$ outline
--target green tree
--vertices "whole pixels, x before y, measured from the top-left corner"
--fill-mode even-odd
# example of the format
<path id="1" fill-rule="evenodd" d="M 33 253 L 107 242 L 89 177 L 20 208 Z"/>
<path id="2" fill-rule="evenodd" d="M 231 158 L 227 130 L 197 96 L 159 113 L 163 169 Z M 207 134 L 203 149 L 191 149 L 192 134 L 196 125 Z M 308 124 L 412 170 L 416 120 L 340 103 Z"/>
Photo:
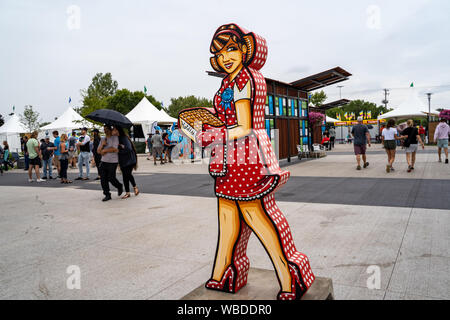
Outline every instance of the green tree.
<path id="1" fill-rule="evenodd" d="M 107 103 L 106 99 L 116 93 L 118 86 L 118 82 L 112 79 L 111 73 L 97 73 L 93 78 L 91 83 L 87 89 L 81 90 L 81 95 L 83 99 L 83 106 L 78 110 L 80 114 L 84 117 L 88 114 L 98 109 L 102 109 L 107 107 Z"/>
<path id="2" fill-rule="evenodd" d="M 362 110 L 366 115 L 368 111 L 371 111 L 371 118 L 376 119 L 381 112 L 385 113 L 391 110 L 382 106 L 378 106 L 374 103 L 362 100 L 353 100 L 345 106 L 333 108 L 326 111 L 327 116 L 334 118 L 337 118 L 337 115 L 340 114 L 342 120 L 345 120 L 344 113 L 347 112 L 349 113 L 354 112 L 356 117 L 360 115 L 359 114 Z"/>
<path id="3" fill-rule="evenodd" d="M 28 131 L 30 134 L 34 131 L 39 129 L 39 113 L 36 111 L 34 111 L 32 106 L 30 105 L 26 105 L 28 106 L 25 106 L 23 114 L 19 114 L 20 120 L 20 121 L 25 127 Z"/>
<path id="4" fill-rule="evenodd" d="M 115 92 L 115 94 L 106 98 L 106 108 L 115 110 L 123 114 L 127 114 L 145 97 L 159 110 L 161 110 L 162 106 L 161 102 L 157 101 L 152 95 L 147 96 L 141 91 L 136 91 L 132 92 L 127 89 L 120 89 Z"/>
<path id="5" fill-rule="evenodd" d="M 315 92 L 315 93 L 311 95 L 310 102 L 316 107 L 317 107 L 323 104 L 327 98 L 327 96 L 323 90 L 319 91 L 321 92 Z"/>
<path id="6" fill-rule="evenodd" d="M 171 98 L 171 103 L 167 109 L 165 109 L 169 115 L 175 118 L 177 118 L 180 111 L 187 108 L 202 107 L 206 107 L 210 108 L 214 106 L 213 105 L 212 101 L 205 98 L 196 97 L 192 95 L 190 96 L 174 98 Z"/>
<path id="7" fill-rule="evenodd" d="M 52 122 L 42 122 L 38 124 L 40 125 L 39 126 L 40 128 L 47 125 L 51 123 Z"/>

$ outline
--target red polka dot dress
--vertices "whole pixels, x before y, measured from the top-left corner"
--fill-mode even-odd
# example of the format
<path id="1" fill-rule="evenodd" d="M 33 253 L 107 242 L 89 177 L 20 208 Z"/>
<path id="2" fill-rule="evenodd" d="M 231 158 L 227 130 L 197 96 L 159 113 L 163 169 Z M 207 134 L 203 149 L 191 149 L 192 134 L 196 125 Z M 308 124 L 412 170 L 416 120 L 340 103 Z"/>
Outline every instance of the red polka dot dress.
<path id="1" fill-rule="evenodd" d="M 270 218 L 278 236 L 285 257 L 288 262 L 291 275 L 291 292 L 280 292 L 277 299 L 297 299 L 311 286 L 315 278 L 310 266 L 308 257 L 296 249 L 290 229 L 286 219 L 275 203 L 274 191 L 286 183 L 289 177 L 289 171 L 281 170 L 265 128 L 265 105 L 267 93 L 266 81 L 259 71 L 265 63 L 267 56 L 267 46 L 264 38 L 252 33 L 255 40 L 254 45 L 254 56 L 248 66 L 243 68 L 234 79 L 224 78 L 221 86 L 214 98 L 215 115 L 225 123 L 224 127 L 216 128 L 204 126 L 203 131 L 198 133 L 196 137 L 196 142 L 203 146 L 211 146 L 211 156 L 209 168 L 209 172 L 215 179 L 215 193 L 217 197 L 240 201 L 260 200 L 265 214 Z M 234 245 L 232 263 L 227 269 L 221 282 L 213 281 L 206 283 L 207 288 L 231 292 L 236 292 L 246 284 L 250 266 L 250 262 L 246 254 L 247 244 L 252 231 L 246 223 L 241 223 L 238 239 Z M 236 102 L 242 99 L 249 99 L 251 109 L 251 132 L 242 138 L 234 140 L 227 139 L 227 131 L 239 125 L 239 114 L 236 108 Z M 228 288 L 224 287 L 226 277 L 230 279 Z M 302 293 L 295 293 L 297 287 Z"/>
<path id="2" fill-rule="evenodd" d="M 260 145 L 257 134 L 253 130 L 250 134 L 239 139 L 228 141 L 220 146 L 216 146 L 212 152 L 213 158 L 210 164 L 210 172 L 215 178 L 215 193 L 219 197 L 235 200 L 253 200 L 261 197 L 273 191 L 279 182 L 279 175 L 270 172 L 263 154 L 260 150 Z M 248 99 L 252 106 L 254 101 L 254 82 L 250 72 L 244 67 L 232 82 L 228 77 L 223 80 L 221 87 L 215 96 L 214 101 L 216 116 L 225 123 L 227 129 L 232 129 L 238 125 L 238 117 L 235 106 L 236 99 Z"/>

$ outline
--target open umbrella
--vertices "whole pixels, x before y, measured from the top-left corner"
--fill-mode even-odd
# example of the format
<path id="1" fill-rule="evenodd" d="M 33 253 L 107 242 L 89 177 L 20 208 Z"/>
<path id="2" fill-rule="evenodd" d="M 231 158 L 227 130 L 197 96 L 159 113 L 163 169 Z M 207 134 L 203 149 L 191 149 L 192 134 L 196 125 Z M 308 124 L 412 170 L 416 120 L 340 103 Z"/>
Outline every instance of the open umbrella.
<path id="1" fill-rule="evenodd" d="M 101 109 L 94 111 L 87 115 L 86 118 L 109 125 L 117 126 L 122 127 L 128 128 L 132 126 L 133 125 L 131 121 L 125 116 L 119 112 L 115 111 L 116 110 L 104 109 Z"/>

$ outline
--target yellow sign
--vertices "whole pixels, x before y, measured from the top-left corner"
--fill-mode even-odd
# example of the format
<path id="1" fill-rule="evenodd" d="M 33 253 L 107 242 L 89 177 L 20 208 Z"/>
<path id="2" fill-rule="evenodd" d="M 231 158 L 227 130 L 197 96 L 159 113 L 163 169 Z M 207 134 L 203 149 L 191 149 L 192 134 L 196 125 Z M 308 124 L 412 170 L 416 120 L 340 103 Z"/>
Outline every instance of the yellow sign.
<path id="1" fill-rule="evenodd" d="M 340 126 L 355 125 L 359 123 L 356 121 L 337 121 L 339 122 L 334 122 L 334 125 L 336 126 Z M 369 119 L 367 120 L 363 120 L 363 124 L 377 124 L 378 122 L 378 121 L 377 119 Z M 386 122 L 386 120 L 385 119 L 381 119 L 379 122 L 382 123 Z"/>

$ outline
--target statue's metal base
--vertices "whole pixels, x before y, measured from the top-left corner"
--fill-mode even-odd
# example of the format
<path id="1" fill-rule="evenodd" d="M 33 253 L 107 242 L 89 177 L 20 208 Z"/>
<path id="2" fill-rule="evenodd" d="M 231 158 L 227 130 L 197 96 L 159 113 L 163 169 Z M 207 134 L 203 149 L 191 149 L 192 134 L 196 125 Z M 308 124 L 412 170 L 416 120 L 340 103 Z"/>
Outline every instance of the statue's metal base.
<path id="1" fill-rule="evenodd" d="M 182 300 L 275 300 L 280 289 L 276 275 L 274 271 L 270 270 L 251 268 L 249 271 L 248 282 L 238 293 L 234 294 L 226 293 L 218 291 L 206 289 L 204 284 L 195 289 L 181 299 Z M 330 278 L 326 278 L 316 277 L 314 282 L 307 292 L 302 298 L 302 300 L 334 300 L 334 295 L 332 281 Z"/>

